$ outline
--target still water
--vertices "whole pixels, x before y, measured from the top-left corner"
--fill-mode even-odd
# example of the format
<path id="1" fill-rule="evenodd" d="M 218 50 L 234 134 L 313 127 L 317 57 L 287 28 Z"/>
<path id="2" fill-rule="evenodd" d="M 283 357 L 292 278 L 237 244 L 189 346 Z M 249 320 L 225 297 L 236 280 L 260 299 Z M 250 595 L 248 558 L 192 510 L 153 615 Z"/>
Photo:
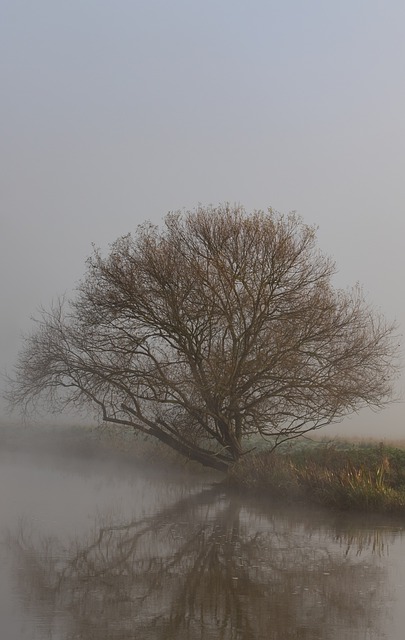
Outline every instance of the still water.
<path id="1" fill-rule="evenodd" d="M 206 478 L 182 475 L 149 466 L 142 467 L 115 454 L 101 455 L 97 450 L 84 452 L 35 451 L 0 444 L 0 637 L 6 640 L 156 640 L 269 640 L 276 639 L 403 640 L 405 631 L 405 521 L 377 517 L 367 517 L 262 503 L 225 493 Z"/>

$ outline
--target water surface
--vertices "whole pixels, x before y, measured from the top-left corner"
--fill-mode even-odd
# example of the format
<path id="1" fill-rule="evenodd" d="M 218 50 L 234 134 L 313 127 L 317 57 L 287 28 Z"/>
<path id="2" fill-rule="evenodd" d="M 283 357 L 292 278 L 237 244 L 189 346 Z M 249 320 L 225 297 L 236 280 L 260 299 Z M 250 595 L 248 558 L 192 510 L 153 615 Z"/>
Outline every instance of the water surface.
<path id="1" fill-rule="evenodd" d="M 98 450 L 82 452 L 36 452 L 3 446 L 0 450 L 0 604 L 1 636 L 10 640 L 124 640 L 132 638 L 172 640 L 335 639 L 402 640 L 405 623 L 405 544 L 401 520 L 360 516 L 277 505 L 229 495 L 206 479 L 136 463 L 112 453 L 100 456 Z"/>

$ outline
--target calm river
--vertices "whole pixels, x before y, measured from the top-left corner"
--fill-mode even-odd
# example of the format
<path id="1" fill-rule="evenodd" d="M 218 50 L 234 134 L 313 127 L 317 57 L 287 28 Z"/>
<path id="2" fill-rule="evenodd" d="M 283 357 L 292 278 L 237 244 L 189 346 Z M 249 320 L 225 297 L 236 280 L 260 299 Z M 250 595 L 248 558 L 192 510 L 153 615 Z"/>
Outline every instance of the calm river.
<path id="1" fill-rule="evenodd" d="M 266 504 L 227 495 L 207 480 L 137 465 L 117 453 L 103 454 L 91 447 L 77 454 L 71 449 L 34 451 L 0 441 L 0 637 L 6 640 L 202 640 L 273 640 L 303 639 L 403 640 L 405 631 L 405 521 Z"/>

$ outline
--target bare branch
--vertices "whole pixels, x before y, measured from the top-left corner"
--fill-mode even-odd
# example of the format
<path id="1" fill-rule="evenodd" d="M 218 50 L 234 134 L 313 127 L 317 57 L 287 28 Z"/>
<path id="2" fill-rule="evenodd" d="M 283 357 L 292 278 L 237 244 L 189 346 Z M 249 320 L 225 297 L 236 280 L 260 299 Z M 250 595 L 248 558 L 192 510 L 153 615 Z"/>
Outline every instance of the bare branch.
<path id="1" fill-rule="evenodd" d="M 87 272 L 73 300 L 57 303 L 40 318 L 36 331 L 26 338 L 9 396 L 12 403 L 28 409 L 44 396 L 54 407 L 91 405 L 99 412 L 101 419 L 156 438 L 189 457 L 222 469 L 244 453 L 245 441 L 256 435 L 271 439 L 273 444 L 297 437 L 368 406 L 377 410 L 392 400 L 398 348 L 395 325 L 389 323 L 367 304 L 359 287 L 345 291 L 333 289 L 331 281 L 335 268 L 333 262 L 317 249 L 315 229 L 304 224 L 296 214 L 283 216 L 271 210 L 248 214 L 240 207 L 227 206 L 168 214 L 162 230 L 149 224 L 141 225 L 135 234 L 118 238 L 105 258 L 97 250 L 87 262 Z"/>

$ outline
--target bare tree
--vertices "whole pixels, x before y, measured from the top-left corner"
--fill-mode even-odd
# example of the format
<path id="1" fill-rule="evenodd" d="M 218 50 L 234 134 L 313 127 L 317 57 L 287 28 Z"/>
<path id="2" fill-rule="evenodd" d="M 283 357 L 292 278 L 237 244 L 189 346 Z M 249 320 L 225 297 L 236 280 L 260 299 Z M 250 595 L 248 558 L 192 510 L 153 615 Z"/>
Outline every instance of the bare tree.
<path id="1" fill-rule="evenodd" d="M 106 258 L 96 249 L 74 299 L 67 303 L 61 302 L 43 314 L 36 332 L 27 338 L 18 363 L 10 398 L 14 403 L 28 408 L 40 395 L 58 406 L 92 404 L 106 423 L 119 424 L 157 439 L 181 453 L 204 464 L 223 470 L 245 452 L 252 435 L 271 439 L 272 446 L 335 421 L 363 407 L 379 408 L 392 399 L 392 389 L 397 370 L 394 363 L 396 350 L 395 327 L 367 305 L 358 286 L 348 291 L 336 290 L 330 283 L 336 266 L 316 248 L 316 229 L 306 225 L 294 213 L 284 217 L 270 209 L 247 214 L 241 207 L 226 206 L 167 214 L 163 229 L 144 223 L 134 234 L 117 239 Z"/>

